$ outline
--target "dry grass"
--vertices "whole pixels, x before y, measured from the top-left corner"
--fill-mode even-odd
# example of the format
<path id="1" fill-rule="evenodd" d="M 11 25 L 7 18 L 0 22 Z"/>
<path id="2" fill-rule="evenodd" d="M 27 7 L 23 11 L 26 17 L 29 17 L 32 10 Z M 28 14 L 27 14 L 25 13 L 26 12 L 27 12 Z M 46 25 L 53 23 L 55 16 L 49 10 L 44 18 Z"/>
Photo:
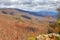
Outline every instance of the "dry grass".
<path id="1" fill-rule="evenodd" d="M 17 16 L 18 14 L 17 15 L 11 16 L 10 15 L 5 15 L 3 14 L 2 13 L 0 14 L 0 40 L 27 40 L 28 37 L 36 37 L 37 35 L 39 35 L 39 34 L 45 34 L 48 33 L 48 29 L 49 27 L 48 27 L 49 25 L 48 25 L 50 23 L 44 21 L 44 22 L 38 22 L 37 20 L 28 20 L 28 19 L 26 19 L 20 16 Z M 35 28 L 34 30 L 35 30 L 35 32 L 31 31 L 32 29 L 29 29 L 27 27 Z M 8 12 L 11 12 L 7 10 Z M 0 11 L 1 12 L 1 10 Z M 13 11 L 13 10 L 12 10 Z M 17 12 L 16 12 L 17 13 Z M 27 28 L 27 29 L 26 28 Z M 36 30 L 35 29 L 36 29 Z"/>

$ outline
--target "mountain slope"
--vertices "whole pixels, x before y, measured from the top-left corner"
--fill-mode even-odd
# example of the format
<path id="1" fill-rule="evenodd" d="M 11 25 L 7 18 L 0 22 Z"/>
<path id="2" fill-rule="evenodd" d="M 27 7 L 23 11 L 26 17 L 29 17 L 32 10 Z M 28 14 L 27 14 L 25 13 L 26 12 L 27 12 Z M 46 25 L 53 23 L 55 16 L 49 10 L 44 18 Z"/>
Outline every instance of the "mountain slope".
<path id="1" fill-rule="evenodd" d="M 7 8 L 9 9 L 0 9 L 0 35 L 1 33 L 0 38 L 2 40 L 29 40 L 26 38 L 32 37 L 30 36 L 35 37 L 40 34 L 44 34 L 48 33 L 49 30 L 52 30 L 54 33 L 54 30 L 57 31 L 54 29 L 50 28 L 49 26 L 49 22 L 47 21 L 51 20 L 55 21 L 52 19 L 54 18 L 51 19 L 50 16 L 48 20 L 48 17 L 39 17 L 32 15 L 28 14 L 30 13 L 19 11 L 15 9 Z M 36 18 L 40 19 L 41 20 L 37 20 Z M 24 17 L 21 16 L 24 15 Z M 11 14 L 12 13 L 14 14 Z M 26 19 L 26 17 L 27 17 L 27 18 Z M 30 18 L 30 19 L 29 20 L 29 18 Z M 42 22 L 42 20 L 43 20 L 43 21 Z M 2 35 L 2 36 L 1 37 L 1 35 Z"/>

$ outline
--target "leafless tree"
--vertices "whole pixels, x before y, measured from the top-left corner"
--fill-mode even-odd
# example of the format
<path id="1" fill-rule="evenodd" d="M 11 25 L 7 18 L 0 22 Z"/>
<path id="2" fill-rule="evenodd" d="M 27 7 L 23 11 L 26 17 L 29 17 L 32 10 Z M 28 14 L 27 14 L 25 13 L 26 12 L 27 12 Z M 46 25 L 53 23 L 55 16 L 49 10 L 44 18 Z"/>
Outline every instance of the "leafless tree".
<path id="1" fill-rule="evenodd" d="M 58 14 L 58 18 L 60 18 L 60 8 L 57 8 Z"/>

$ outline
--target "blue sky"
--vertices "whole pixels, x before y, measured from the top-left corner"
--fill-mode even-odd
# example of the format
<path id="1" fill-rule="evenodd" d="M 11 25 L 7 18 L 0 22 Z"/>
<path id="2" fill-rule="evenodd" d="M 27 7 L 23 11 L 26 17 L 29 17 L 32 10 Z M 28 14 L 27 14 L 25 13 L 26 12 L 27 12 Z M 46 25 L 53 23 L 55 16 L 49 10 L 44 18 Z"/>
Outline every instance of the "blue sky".
<path id="1" fill-rule="evenodd" d="M 29 11 L 34 11 L 47 10 L 57 10 L 55 9 L 59 6 L 60 2 L 59 0 L 8 0 L 10 1 L 6 0 L 0 0 L 0 8 L 17 8 Z"/>

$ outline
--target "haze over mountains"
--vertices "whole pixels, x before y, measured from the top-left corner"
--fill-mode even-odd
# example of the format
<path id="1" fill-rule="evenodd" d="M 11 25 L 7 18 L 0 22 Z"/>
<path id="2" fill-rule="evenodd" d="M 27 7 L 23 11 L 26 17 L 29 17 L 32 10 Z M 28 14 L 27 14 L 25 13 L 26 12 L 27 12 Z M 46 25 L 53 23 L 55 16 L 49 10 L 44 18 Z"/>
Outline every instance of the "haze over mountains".
<path id="1" fill-rule="evenodd" d="M 35 12 L 25 11 L 20 9 L 16 9 L 16 10 L 29 13 L 30 14 L 36 16 L 44 17 L 51 16 L 55 18 L 57 18 L 58 12 L 57 11 L 53 11 L 45 10 L 41 10 L 37 12 Z"/>

